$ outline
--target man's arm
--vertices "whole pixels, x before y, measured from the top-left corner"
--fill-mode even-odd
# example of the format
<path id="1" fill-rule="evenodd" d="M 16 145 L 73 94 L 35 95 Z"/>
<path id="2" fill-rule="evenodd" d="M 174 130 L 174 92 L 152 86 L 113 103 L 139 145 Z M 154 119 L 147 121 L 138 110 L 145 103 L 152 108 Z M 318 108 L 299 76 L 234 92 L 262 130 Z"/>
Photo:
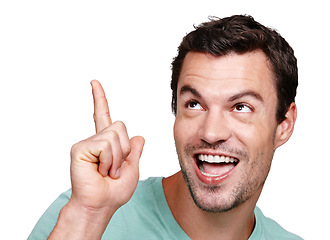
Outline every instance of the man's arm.
<path id="1" fill-rule="evenodd" d="M 99 82 L 94 80 L 92 86 L 94 101 L 94 118 L 97 134 L 74 145 L 71 151 L 71 172 L 72 194 L 68 203 L 62 208 L 56 225 L 48 239 L 100 239 L 105 229 L 116 210 L 127 202 L 133 194 L 137 185 L 139 177 L 139 171 L 138 166 L 144 143 L 144 138 L 137 136 L 129 139 L 125 125 L 121 122 L 112 123 L 109 112 L 108 104 L 102 87 Z"/>

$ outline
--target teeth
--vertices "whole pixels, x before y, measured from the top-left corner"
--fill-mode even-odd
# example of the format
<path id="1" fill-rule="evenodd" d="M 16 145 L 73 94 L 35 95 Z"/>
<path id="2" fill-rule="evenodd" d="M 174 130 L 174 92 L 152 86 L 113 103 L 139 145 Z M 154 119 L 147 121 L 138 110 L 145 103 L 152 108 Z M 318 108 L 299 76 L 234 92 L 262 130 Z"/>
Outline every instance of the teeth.
<path id="1" fill-rule="evenodd" d="M 237 161 L 237 159 L 231 157 L 225 156 L 213 155 L 199 154 L 198 157 L 199 160 L 211 163 L 236 163 Z"/>

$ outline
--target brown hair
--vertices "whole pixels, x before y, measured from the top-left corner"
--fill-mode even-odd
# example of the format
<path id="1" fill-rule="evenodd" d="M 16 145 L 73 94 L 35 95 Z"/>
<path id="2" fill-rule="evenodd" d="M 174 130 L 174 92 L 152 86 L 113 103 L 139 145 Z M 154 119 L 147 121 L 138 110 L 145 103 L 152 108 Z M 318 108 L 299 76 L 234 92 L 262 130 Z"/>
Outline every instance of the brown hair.
<path id="1" fill-rule="evenodd" d="M 266 27 L 255 21 L 251 16 L 239 15 L 233 16 L 221 19 L 212 19 L 208 22 L 203 23 L 195 28 L 195 30 L 186 35 L 178 48 L 178 54 L 174 59 L 172 63 L 172 78 L 171 82 L 172 96 L 172 110 L 175 115 L 177 111 L 177 86 L 183 62 L 186 55 L 189 51 L 202 52 L 210 53 L 215 56 L 223 56 L 233 52 L 241 54 L 258 50 L 262 50 L 269 60 L 274 73 L 278 100 L 276 116 L 278 122 L 280 123 L 286 118 L 285 115 L 291 103 L 295 101 L 296 92 L 298 84 L 298 76 L 297 61 L 294 55 L 294 51 L 286 41 L 277 31 Z"/>

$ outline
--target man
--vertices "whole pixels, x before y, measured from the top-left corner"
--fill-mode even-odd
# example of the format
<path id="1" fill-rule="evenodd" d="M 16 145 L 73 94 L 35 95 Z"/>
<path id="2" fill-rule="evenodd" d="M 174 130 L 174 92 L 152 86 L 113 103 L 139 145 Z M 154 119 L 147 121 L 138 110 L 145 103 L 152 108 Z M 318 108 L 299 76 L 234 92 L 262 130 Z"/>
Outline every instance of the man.
<path id="1" fill-rule="evenodd" d="M 271 166 L 274 151 L 289 139 L 293 131 L 297 113 L 294 101 L 298 82 L 297 66 L 293 51 L 287 42 L 276 32 L 263 26 L 247 16 L 233 16 L 228 18 L 212 20 L 199 26 L 185 37 L 179 47 L 178 55 L 172 63 L 173 70 L 171 86 L 173 91 L 172 106 L 176 118 L 174 126 L 174 135 L 181 171 L 167 178 L 151 178 L 138 183 L 138 164 L 145 140 L 139 136 L 129 139 L 125 125 L 121 122 L 112 123 L 105 94 L 99 82 L 92 81 L 96 135 L 74 145 L 71 154 L 71 173 L 72 189 L 60 196 L 44 214 L 31 234 L 30 239 L 62 239 L 109 239 L 289 239 L 302 239 L 283 229 L 275 222 L 265 217 L 256 205 Z"/>

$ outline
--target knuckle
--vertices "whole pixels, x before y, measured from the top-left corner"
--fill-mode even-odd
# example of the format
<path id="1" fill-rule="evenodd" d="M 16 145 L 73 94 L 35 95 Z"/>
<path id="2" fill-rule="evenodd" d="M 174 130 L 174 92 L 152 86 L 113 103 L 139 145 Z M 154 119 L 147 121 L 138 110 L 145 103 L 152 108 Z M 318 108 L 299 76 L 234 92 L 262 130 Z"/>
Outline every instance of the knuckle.
<path id="1" fill-rule="evenodd" d="M 126 131 L 126 124 L 125 126 L 124 122 L 120 121 L 117 121 L 112 124 L 118 128 L 118 129 Z"/>
<path id="2" fill-rule="evenodd" d="M 128 156 L 131 151 L 131 147 L 129 143 L 127 144 L 125 144 L 122 148 L 123 154 L 125 157 Z"/>
<path id="3" fill-rule="evenodd" d="M 71 152 L 70 150 L 71 154 L 72 155 L 73 155 L 77 153 L 81 147 L 81 142 L 79 142 L 75 144 L 71 147 Z"/>
<path id="4" fill-rule="evenodd" d="M 71 153 L 71 156 L 75 155 L 76 151 L 77 153 L 77 148 L 75 143 L 71 148 L 70 155 Z"/>
<path id="5" fill-rule="evenodd" d="M 108 132 L 108 136 L 111 141 L 119 141 L 119 135 L 117 131 L 113 130 L 109 130 Z"/>
<path id="6" fill-rule="evenodd" d="M 110 113 L 111 112 L 107 111 L 102 113 L 96 113 L 98 114 L 94 113 L 93 115 L 95 121 L 97 118 L 109 118 L 110 117 Z"/>
<path id="7" fill-rule="evenodd" d="M 111 150 L 111 145 L 110 141 L 106 140 L 103 140 L 99 142 L 99 146 L 101 151 L 106 151 Z"/>
<path id="8" fill-rule="evenodd" d="M 110 112 L 108 111 L 101 113 L 93 113 L 93 119 L 95 123 L 98 121 L 102 120 L 103 119 L 109 119 L 110 117 Z"/>

